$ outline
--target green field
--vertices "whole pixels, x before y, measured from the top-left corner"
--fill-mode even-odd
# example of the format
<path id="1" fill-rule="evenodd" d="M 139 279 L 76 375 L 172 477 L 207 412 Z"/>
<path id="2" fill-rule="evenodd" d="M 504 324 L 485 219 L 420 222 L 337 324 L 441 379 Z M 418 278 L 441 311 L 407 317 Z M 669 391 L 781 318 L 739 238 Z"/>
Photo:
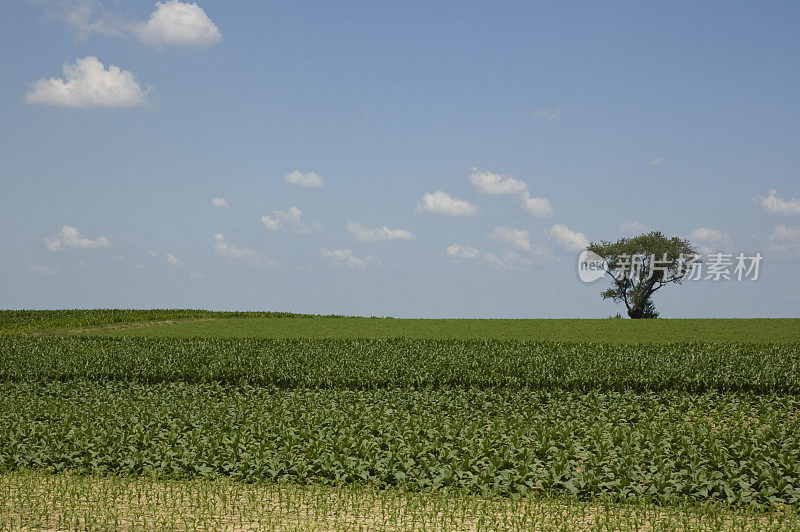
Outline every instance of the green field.
<path id="1" fill-rule="evenodd" d="M 383 523 L 384 528 L 664 528 L 800 528 L 800 320 L 407 320 L 189 311 L 62 311 L 0 313 L 0 493 L 10 502 L 0 508 L 0 523 L 47 527 L 112 522 L 162 524 L 185 518 L 185 528 L 218 528 L 221 522 L 265 523 L 265 508 L 275 526 L 312 528 L 317 518 L 336 528 Z M 161 492 L 154 504 L 152 494 L 133 496 L 130 489 Z M 89 493 L 113 489 L 116 494 L 93 500 Z M 220 506 L 220 497 L 239 500 L 237 508 Z"/>
<path id="2" fill-rule="evenodd" d="M 800 369 L 797 344 L 735 344 L 687 343 L 642 345 L 479 340 L 345 339 L 123 338 L 40 336 L 0 339 L 0 378 L 10 381 L 67 381 L 71 380 L 204 383 L 215 382 L 289 388 L 342 388 L 351 389 L 451 387 L 502 388 L 639 391 L 678 390 L 687 392 L 738 391 L 765 393 L 800 393 Z"/>
<path id="3" fill-rule="evenodd" d="M 321 318 L 309 319 L 288 317 L 277 319 L 251 318 L 221 319 L 206 322 L 188 321 L 172 324 L 160 324 L 121 330 L 109 330 L 100 334 L 132 336 L 277 338 L 365 338 L 464 339 L 541 340 L 587 342 L 654 343 L 701 341 L 726 342 L 800 342 L 800 320 L 781 319 L 741 320 L 578 320 L 475 320 L 461 319 L 423 320 L 380 318 Z"/>
<path id="4" fill-rule="evenodd" d="M 309 318 L 314 316 L 276 312 L 230 312 L 182 309 L 175 310 L 165 309 L 147 310 L 125 309 L 112 309 L 90 310 L 74 309 L 72 310 L 48 310 L 44 311 L 26 310 L 0 310 L 0 335 L 27 334 L 38 334 L 47 333 L 54 334 L 75 332 L 90 329 L 157 322 L 185 320 L 197 320 L 243 318 L 275 318 L 284 317 Z"/>
<path id="5" fill-rule="evenodd" d="M 159 311 L 0 311 L 0 334 L 37 333 L 76 333 L 110 336 L 236 338 L 375 338 L 524 340 L 623 343 L 718 342 L 751 342 L 768 343 L 800 341 L 800 319 L 672 319 L 668 320 L 576 319 L 412 319 L 341 317 L 317 317 L 282 313 L 224 312 L 189 310 L 163 310 Z"/>

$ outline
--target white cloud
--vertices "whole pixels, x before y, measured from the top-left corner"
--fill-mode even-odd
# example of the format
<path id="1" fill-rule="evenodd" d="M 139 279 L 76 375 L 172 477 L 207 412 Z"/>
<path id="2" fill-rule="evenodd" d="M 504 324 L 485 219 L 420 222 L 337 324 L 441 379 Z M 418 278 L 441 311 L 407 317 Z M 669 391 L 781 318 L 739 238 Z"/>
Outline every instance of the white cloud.
<path id="1" fill-rule="evenodd" d="M 693 230 L 689 235 L 689 239 L 699 244 L 701 252 L 708 253 L 726 250 L 730 249 L 733 243 L 733 239 L 728 235 L 717 230 L 701 227 Z"/>
<path id="2" fill-rule="evenodd" d="M 548 231 L 549 236 L 561 247 L 570 251 L 579 251 L 584 249 L 588 246 L 589 241 L 583 233 L 571 231 L 566 225 L 560 224 L 554 224 Z"/>
<path id="3" fill-rule="evenodd" d="M 450 216 L 468 216 L 478 214 L 478 209 L 467 201 L 454 198 L 443 191 L 437 191 L 433 193 L 425 193 L 422 199 L 418 203 L 416 212 L 436 214 Z"/>
<path id="4" fill-rule="evenodd" d="M 449 257 L 456 259 L 465 259 L 474 260 L 481 257 L 481 252 L 473 246 L 469 245 L 452 244 L 445 249 Z"/>
<path id="5" fill-rule="evenodd" d="M 206 47 L 222 42 L 222 36 L 219 29 L 196 3 L 181 2 L 177 0 L 169 0 L 165 2 L 156 2 L 156 8 L 150 15 L 148 21 L 134 24 L 132 30 L 139 40 L 153 47 L 160 48 L 171 46 Z"/>
<path id="6" fill-rule="evenodd" d="M 219 29 L 196 3 L 182 2 L 175 0 L 157 2 L 147 21 L 136 21 L 126 20 L 109 12 L 99 0 L 37 0 L 45 7 L 47 15 L 62 19 L 78 36 L 81 41 L 94 33 L 108 37 L 123 37 L 133 34 L 142 42 L 158 49 L 172 46 L 205 47 L 222 42 L 222 36 Z"/>
<path id="7" fill-rule="evenodd" d="M 320 176 L 313 172 L 302 173 L 298 170 L 294 170 L 284 176 L 284 180 L 288 183 L 309 188 L 318 188 L 322 187 L 324 183 L 324 179 Z"/>
<path id="8" fill-rule="evenodd" d="M 469 180 L 479 193 L 497 195 L 516 195 L 521 205 L 531 216 L 538 217 L 545 217 L 552 216 L 553 212 L 551 204 L 547 198 L 539 197 L 532 197 L 527 184 L 523 181 L 506 176 L 486 171 L 480 171 L 476 168 L 472 168 L 473 172 L 469 175 Z"/>
<path id="9" fill-rule="evenodd" d="M 284 230 L 280 221 L 277 220 L 265 215 L 261 217 L 262 223 L 266 226 L 268 230 L 273 231 L 277 231 Z"/>
<path id="10" fill-rule="evenodd" d="M 204 274 L 200 272 L 193 272 L 189 275 L 190 279 L 197 280 L 201 280 L 205 278 L 205 274 Z"/>
<path id="11" fill-rule="evenodd" d="M 513 251 L 507 249 L 502 255 L 498 255 L 488 252 L 484 252 L 471 245 L 452 244 L 446 248 L 446 252 L 449 257 L 456 262 L 465 261 L 470 261 L 489 266 L 495 269 L 502 270 L 506 270 L 529 265 L 530 261 L 527 259 L 521 259 L 520 255 Z"/>
<path id="12" fill-rule="evenodd" d="M 176 257 L 174 255 L 167 253 L 165 256 L 169 265 L 179 267 L 186 267 L 187 264 Z"/>
<path id="13" fill-rule="evenodd" d="M 275 210 L 272 217 L 268 216 L 262 216 L 260 221 L 271 231 L 283 231 L 290 230 L 294 233 L 304 235 L 309 234 L 313 231 L 304 220 L 302 211 L 297 206 L 292 206 L 287 211 Z M 320 224 L 314 224 L 314 229 L 321 230 Z"/>
<path id="14" fill-rule="evenodd" d="M 363 259 L 356 257 L 351 249 L 335 249 L 331 250 L 325 247 L 320 248 L 321 257 L 327 262 L 334 266 L 341 266 L 359 270 L 364 270 L 370 264 L 380 264 L 379 260 L 373 257 L 367 257 Z"/>
<path id="15" fill-rule="evenodd" d="M 28 269 L 33 272 L 38 273 L 45 275 L 55 275 L 61 273 L 62 269 L 61 267 L 57 266 L 33 265 Z"/>
<path id="16" fill-rule="evenodd" d="M 412 233 L 402 229 L 391 229 L 386 226 L 382 226 L 377 228 L 367 228 L 356 222 L 346 221 L 346 230 L 353 233 L 357 242 L 375 242 L 397 240 L 413 240 L 416 236 Z"/>
<path id="17" fill-rule="evenodd" d="M 791 215 L 800 215 L 800 199 L 795 198 L 787 200 L 785 200 L 777 196 L 777 190 L 772 189 L 770 192 L 768 197 L 756 199 L 766 212 L 774 214 Z"/>
<path id="18" fill-rule="evenodd" d="M 660 157 L 656 157 L 656 158 L 649 160 L 647 164 L 651 166 L 662 167 L 668 166 L 670 163 L 664 159 Z"/>
<path id="19" fill-rule="evenodd" d="M 64 225 L 61 229 L 57 236 L 52 239 L 45 239 L 45 243 L 48 250 L 53 251 L 61 251 L 67 249 L 102 249 L 111 247 L 111 243 L 105 236 L 101 236 L 95 239 L 86 238 L 82 238 L 78 230 L 74 227 Z"/>
<path id="20" fill-rule="evenodd" d="M 64 78 L 41 79 L 35 82 L 30 90 L 25 96 L 26 103 L 69 107 L 73 108 L 112 107 L 126 108 L 146 105 L 148 101 L 146 96 L 150 89 L 143 90 L 136 81 L 132 73 L 111 65 L 107 68 L 95 57 L 78 58 L 74 64 L 64 64 L 63 69 Z"/>
<path id="21" fill-rule="evenodd" d="M 497 226 L 489 235 L 489 237 L 518 249 L 528 251 L 532 249 L 529 233 L 527 231 L 503 226 Z"/>
<path id="22" fill-rule="evenodd" d="M 629 236 L 634 236 L 650 232 L 652 229 L 648 226 L 642 223 L 638 222 L 629 222 L 621 224 L 620 230 L 624 235 Z"/>
<path id="23" fill-rule="evenodd" d="M 480 193 L 487 194 L 519 194 L 527 190 L 527 185 L 522 181 L 506 176 L 486 171 L 480 171 L 475 167 L 469 177 L 469 181 Z"/>
<path id="24" fill-rule="evenodd" d="M 216 197 L 212 199 L 212 205 L 216 208 L 221 209 L 219 208 L 229 209 L 230 207 L 227 201 L 223 198 L 219 197 Z"/>
<path id="25" fill-rule="evenodd" d="M 769 241 L 771 249 L 781 252 L 788 252 L 800 255 L 800 226 L 794 227 L 788 227 L 782 224 L 774 228 L 772 232 L 769 236 Z"/>
<path id="26" fill-rule="evenodd" d="M 520 202 L 525 210 L 533 217 L 549 217 L 553 215 L 552 206 L 547 198 L 531 197 L 529 192 L 525 190 L 519 197 Z"/>
<path id="27" fill-rule="evenodd" d="M 217 256 L 236 261 L 241 261 L 254 266 L 276 266 L 275 262 L 249 248 L 240 248 L 232 244 L 226 242 L 223 234 L 215 234 L 214 239 L 215 243 L 214 250 Z"/>
<path id="28" fill-rule="evenodd" d="M 561 108 L 551 109 L 552 110 L 544 109 L 533 109 L 532 113 L 534 117 L 540 119 L 544 119 L 556 121 L 560 119 L 562 115 Z"/>
<path id="29" fill-rule="evenodd" d="M 126 26 L 125 22 L 109 13 L 98 0 L 71 0 L 67 1 L 41 0 L 37 2 L 44 7 L 48 16 L 61 19 L 72 29 L 76 32 L 80 40 L 85 39 L 94 33 L 109 37 L 120 37 L 124 35 Z"/>

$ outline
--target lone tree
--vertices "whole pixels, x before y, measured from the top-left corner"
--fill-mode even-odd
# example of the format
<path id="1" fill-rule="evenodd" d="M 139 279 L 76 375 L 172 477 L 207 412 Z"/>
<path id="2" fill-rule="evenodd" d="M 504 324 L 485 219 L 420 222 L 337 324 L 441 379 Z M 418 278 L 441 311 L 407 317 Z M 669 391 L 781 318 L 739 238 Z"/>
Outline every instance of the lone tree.
<path id="1" fill-rule="evenodd" d="M 615 242 L 603 241 L 590 243 L 587 250 L 596 254 L 604 260 L 606 272 L 612 279 L 612 287 L 600 293 L 604 299 L 612 299 L 615 303 L 623 302 L 627 309 L 628 316 L 633 319 L 650 319 L 659 317 L 652 299 L 656 291 L 669 284 L 681 284 L 693 265 L 699 262 L 699 252 L 687 241 L 677 237 L 667 238 L 660 232 L 655 231 L 631 238 L 622 238 Z"/>

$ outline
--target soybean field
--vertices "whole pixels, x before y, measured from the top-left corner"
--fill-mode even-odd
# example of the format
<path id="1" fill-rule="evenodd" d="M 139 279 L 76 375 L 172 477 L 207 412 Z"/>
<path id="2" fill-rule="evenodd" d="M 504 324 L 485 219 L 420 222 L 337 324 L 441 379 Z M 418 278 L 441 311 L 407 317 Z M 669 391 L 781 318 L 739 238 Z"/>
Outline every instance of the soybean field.
<path id="1" fill-rule="evenodd" d="M 612 528 L 671 527 L 779 528 L 800 526 L 800 320 L 653 320 L 651 342 L 638 322 L 625 337 L 628 320 L 602 320 L 570 328 L 570 320 L 530 320 L 528 334 L 509 335 L 527 323 L 472 324 L 473 334 L 454 339 L 448 335 L 469 323 L 414 320 L 405 336 L 356 328 L 382 319 L 185 311 L 115 311 L 0 312 L 0 488 L 13 495 L 1 510 L 0 524 L 49 527 L 60 518 L 71 527 L 87 526 L 86 515 L 46 512 L 44 499 L 25 499 L 17 486 L 37 483 L 40 495 L 50 484 L 152 486 L 198 493 L 197 485 L 265 493 L 264 498 L 309 496 L 350 508 L 341 523 L 383 523 L 387 527 L 411 528 L 426 522 L 434 528 L 537 527 L 529 508 L 570 509 L 561 515 L 539 516 L 555 528 L 591 526 L 602 508 Z M 376 521 L 376 508 L 389 499 L 417 505 Z M 169 523 L 181 509 L 173 500 L 171 513 L 149 515 L 150 523 Z M 350 501 L 360 492 L 370 508 L 331 502 L 338 496 Z M 250 506 L 236 518 L 266 524 Z M 465 501 L 493 514 L 483 516 L 464 507 Z M 420 500 L 446 501 L 431 511 Z M 74 487 L 75 498 L 89 489 Z M 390 521 L 403 514 L 409 521 Z M 584 336 L 599 330 L 596 340 Z"/>

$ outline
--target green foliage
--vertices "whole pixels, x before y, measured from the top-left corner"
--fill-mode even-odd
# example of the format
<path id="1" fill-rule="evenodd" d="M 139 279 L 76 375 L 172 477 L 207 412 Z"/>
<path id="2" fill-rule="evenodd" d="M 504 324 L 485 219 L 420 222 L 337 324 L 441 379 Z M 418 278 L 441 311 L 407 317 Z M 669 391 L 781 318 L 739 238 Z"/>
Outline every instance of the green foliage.
<path id="1" fill-rule="evenodd" d="M 366 485 L 415 491 L 466 492 L 517 497 L 535 492 L 588 499 L 599 497 L 670 504 L 715 501 L 736 505 L 800 505 L 800 343 L 687 342 L 638 344 L 492 340 L 172 338 L 11 335 L 0 338 L 0 474 L 29 469 L 86 474 L 154 475 L 164 479 L 224 478 L 236 481 Z"/>
<path id="2" fill-rule="evenodd" d="M 680 390 L 698 392 L 709 390 L 800 393 L 800 344 L 687 343 L 643 345 L 497 341 L 449 341 L 394 339 L 325 340 L 101 338 L 91 337 L 0 337 L 0 380 L 66 381 L 76 379 L 131 381 L 146 383 L 182 381 L 194 383 L 209 382 L 278 386 L 283 388 L 304 387 L 370 389 L 389 387 L 415 388 L 461 386 L 485 388 L 498 387 L 586 390 Z"/>
<path id="3" fill-rule="evenodd" d="M 667 238 L 661 232 L 655 231 L 632 238 L 622 238 L 615 242 L 605 241 L 591 243 L 587 248 L 605 260 L 612 282 L 612 287 L 601 293 L 603 299 L 611 299 L 615 302 L 625 303 L 630 319 L 650 319 L 659 317 L 652 298 L 656 291 L 669 284 L 680 284 L 687 271 L 687 264 L 697 255 L 697 250 L 686 240 L 677 237 Z M 639 261 L 634 259 L 640 257 Z"/>
<path id="4" fill-rule="evenodd" d="M 74 380 L 69 382 L 24 382 L 3 384 L 0 396 L 0 470 L 29 468 L 86 473 L 156 475 L 172 478 L 223 477 L 245 481 L 286 481 L 333 484 L 364 483 L 418 490 L 466 490 L 480 493 L 513 495 L 542 491 L 584 497 L 604 495 L 624 500 L 646 498 L 659 502 L 722 500 L 737 504 L 800 504 L 800 400 L 795 396 L 669 392 L 651 393 L 449 388 L 441 389 L 312 390 L 174 382 L 158 384 Z"/>

